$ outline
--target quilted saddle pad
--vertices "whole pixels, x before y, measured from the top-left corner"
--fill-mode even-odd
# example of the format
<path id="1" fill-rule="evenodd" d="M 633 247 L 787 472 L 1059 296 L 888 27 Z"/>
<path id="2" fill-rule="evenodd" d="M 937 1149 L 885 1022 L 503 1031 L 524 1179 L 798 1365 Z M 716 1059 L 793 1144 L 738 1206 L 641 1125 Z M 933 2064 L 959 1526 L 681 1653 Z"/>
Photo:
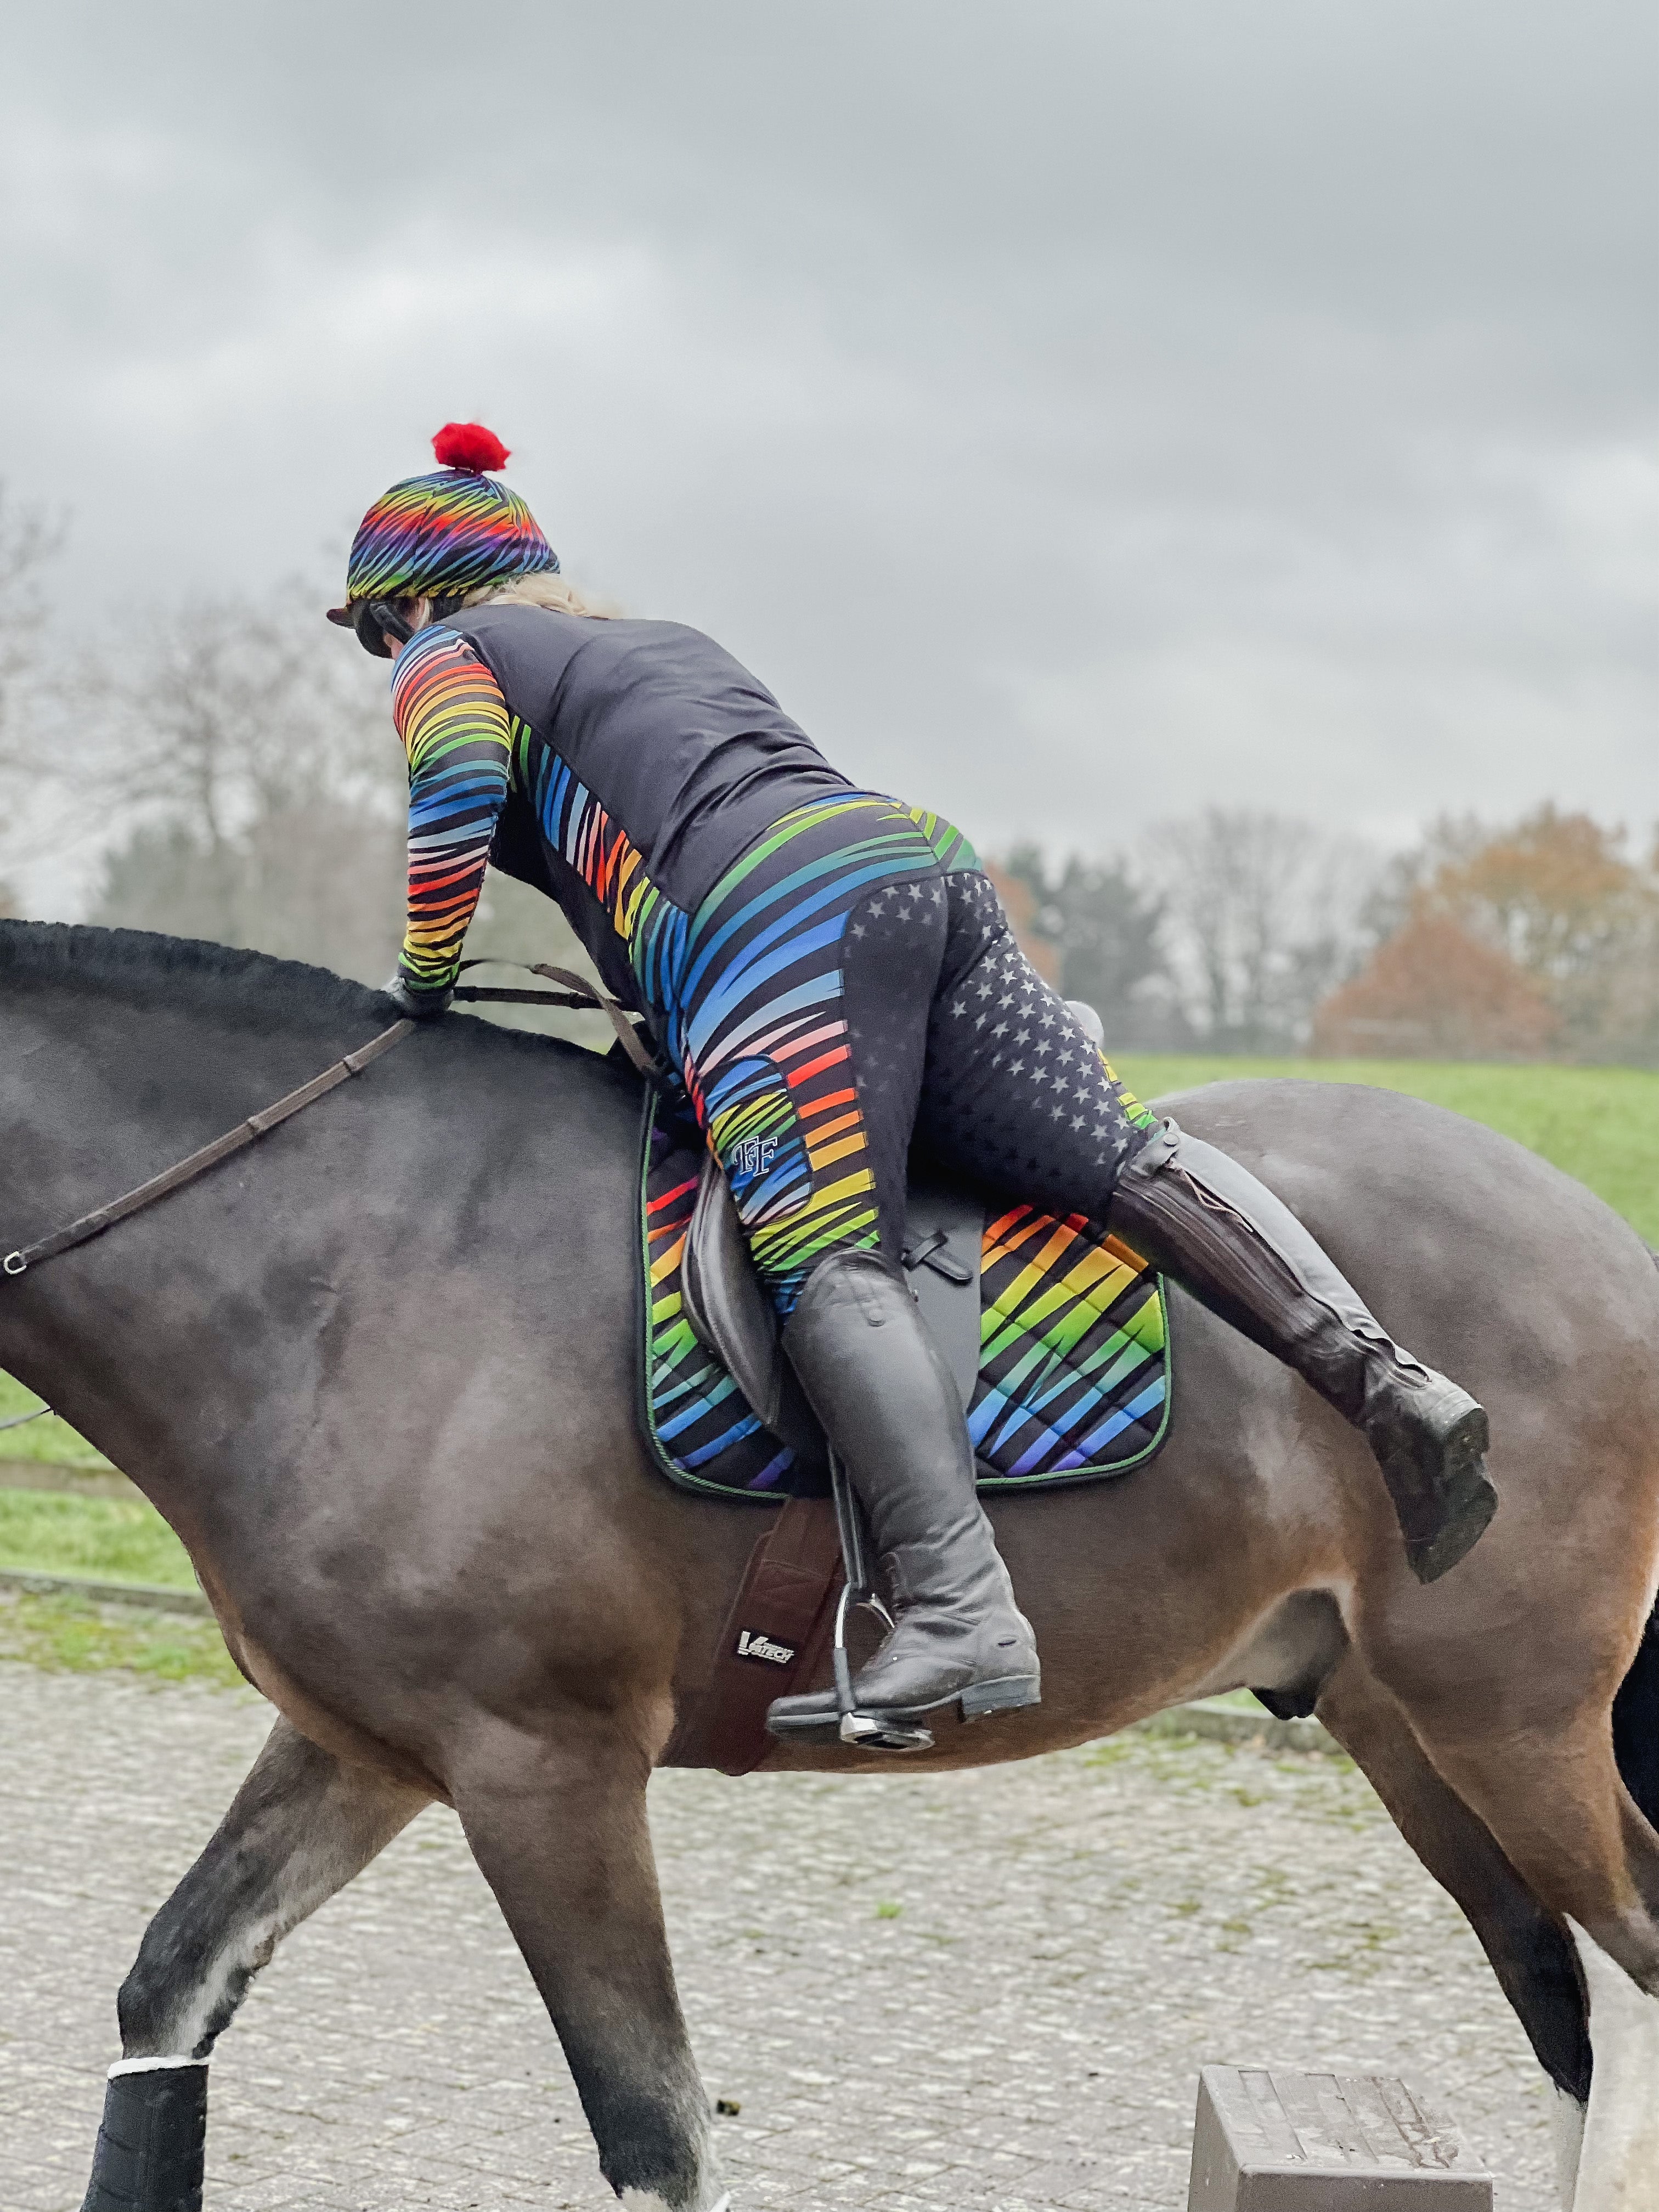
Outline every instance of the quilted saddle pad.
<path id="1" fill-rule="evenodd" d="M 1171 1399 L 1170 1349 L 1162 1285 L 1146 1261 L 1103 1228 L 1080 1216 L 1059 1218 L 1018 1205 L 985 1220 L 981 1255 L 980 1367 L 967 1413 L 983 1492 L 1000 1492 L 1109 1478 L 1146 1463 L 1168 1431 Z M 646 1109 L 639 1230 L 644 1291 L 641 1386 L 642 1425 L 664 1474 L 687 1489 L 764 1501 L 822 1486 L 806 1475 L 791 1449 L 762 1425 L 720 1360 L 691 1330 L 681 1292 L 681 1273 L 703 1156 L 696 1125 L 665 1110 L 654 1097 Z"/>

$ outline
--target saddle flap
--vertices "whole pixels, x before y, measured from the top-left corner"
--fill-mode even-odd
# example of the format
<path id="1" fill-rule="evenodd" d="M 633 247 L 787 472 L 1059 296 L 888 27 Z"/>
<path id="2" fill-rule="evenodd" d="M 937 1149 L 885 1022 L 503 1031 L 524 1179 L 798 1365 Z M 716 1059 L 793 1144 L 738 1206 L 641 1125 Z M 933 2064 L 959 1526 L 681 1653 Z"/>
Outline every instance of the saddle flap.
<path id="1" fill-rule="evenodd" d="M 762 1423 L 812 1466 L 822 1466 L 826 1454 L 823 1435 L 782 1350 L 779 1318 L 755 1267 L 730 1188 L 717 1160 L 705 1152 L 683 1263 L 681 1291 L 686 1320 L 699 1340 L 720 1359 Z M 934 1178 L 913 1180 L 908 1195 L 904 1267 L 921 1313 L 946 1359 L 966 1409 L 972 1399 L 978 1372 L 981 1324 L 980 1268 L 985 1213 L 981 1202 Z"/>
<path id="2" fill-rule="evenodd" d="M 720 1359 L 754 1413 L 775 1434 L 781 1405 L 785 1363 L 776 1313 L 754 1267 L 733 1198 L 719 1163 L 707 1152 L 702 1162 L 696 1206 L 687 1238 L 682 1279 L 682 1293 L 687 1321 L 701 1341 Z"/>
<path id="3" fill-rule="evenodd" d="M 720 1360 L 765 1429 L 790 1448 L 809 1486 L 828 1479 L 828 1455 L 824 1435 L 782 1350 L 778 1316 L 756 1269 L 726 1179 L 713 1156 L 705 1152 L 701 1166 L 696 1201 L 687 1237 L 681 1279 L 684 1314 L 695 1336 Z"/>

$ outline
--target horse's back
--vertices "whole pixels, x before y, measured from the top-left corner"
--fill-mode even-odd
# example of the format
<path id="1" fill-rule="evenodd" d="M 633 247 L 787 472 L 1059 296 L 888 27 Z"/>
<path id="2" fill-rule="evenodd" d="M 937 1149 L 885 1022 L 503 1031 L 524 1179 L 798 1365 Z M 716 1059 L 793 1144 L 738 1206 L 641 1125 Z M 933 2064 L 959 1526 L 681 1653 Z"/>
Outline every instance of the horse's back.
<path id="1" fill-rule="evenodd" d="M 1482 1647 L 1492 1666 L 1553 1679 L 1577 1669 L 1610 1668 L 1615 1683 L 1652 1601 L 1659 1557 L 1659 1272 L 1645 1243 L 1589 1188 L 1511 1139 L 1443 1109 L 1373 1086 L 1276 1081 L 1226 1083 L 1165 1102 L 1182 1124 L 1246 1162 L 1309 1223 L 1398 1340 L 1478 1395 L 1492 1417 L 1491 1468 L 1501 1500 L 1495 1522 L 1446 1586 L 1460 1601 L 1450 1609 L 1398 1579 L 1375 1588 L 1374 1632 L 1413 1668 L 1435 1669 L 1442 1640 L 1456 1641 L 1466 1678 Z"/>
<path id="2" fill-rule="evenodd" d="M 1306 1221 L 1342 1266 L 1435 1307 L 1531 1315 L 1578 1300 L 1623 1308 L 1646 1328 L 1659 1322 L 1659 1277 L 1647 1247 L 1624 1219 L 1583 1184 L 1510 1138 L 1449 1109 L 1380 1086 L 1278 1078 L 1224 1082 L 1158 1101 L 1185 1127 L 1246 1163 Z"/>

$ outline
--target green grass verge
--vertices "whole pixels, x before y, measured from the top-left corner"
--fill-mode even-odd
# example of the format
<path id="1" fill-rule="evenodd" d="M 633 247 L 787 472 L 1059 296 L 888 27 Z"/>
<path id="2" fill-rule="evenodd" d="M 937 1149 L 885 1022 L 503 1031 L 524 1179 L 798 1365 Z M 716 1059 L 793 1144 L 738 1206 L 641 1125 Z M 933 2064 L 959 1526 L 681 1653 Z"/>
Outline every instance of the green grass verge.
<path id="1" fill-rule="evenodd" d="M 1207 1083 L 1249 1076 L 1295 1076 L 1314 1080 L 1368 1084 L 1428 1100 L 1498 1129 L 1581 1180 L 1635 1226 L 1649 1243 L 1659 1247 L 1659 1072 L 1626 1068 L 1416 1061 L 1285 1060 L 1127 1054 L 1114 1063 L 1137 1094 L 1149 1098 Z"/>
<path id="2" fill-rule="evenodd" d="M 0 1565 L 104 1580 L 189 1589 L 196 1585 L 185 1550 L 160 1515 L 144 1499 L 117 1500 L 18 1489 L 0 1491 Z"/>
<path id="3" fill-rule="evenodd" d="M 96 1469 L 106 1469 L 110 1462 L 55 1414 L 0 1432 L 0 1459 L 42 1462 Z M 41 1404 L 40 1398 L 8 1376 L 0 1373 L 0 1420 L 33 1411 Z"/>
<path id="4" fill-rule="evenodd" d="M 161 1684 L 194 1681 L 217 1687 L 239 1688 L 253 1696 L 232 1662 L 215 1624 L 122 1607 L 98 1607 L 76 1597 L 0 1592 L 0 1661 L 10 1660 L 54 1671 L 87 1672 L 118 1668 Z"/>

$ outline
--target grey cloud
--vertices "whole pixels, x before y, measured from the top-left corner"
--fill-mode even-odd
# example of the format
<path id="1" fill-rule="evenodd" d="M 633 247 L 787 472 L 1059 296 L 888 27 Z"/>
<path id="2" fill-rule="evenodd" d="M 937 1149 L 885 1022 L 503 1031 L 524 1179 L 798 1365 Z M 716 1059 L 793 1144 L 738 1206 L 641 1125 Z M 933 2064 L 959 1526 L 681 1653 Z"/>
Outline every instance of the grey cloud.
<path id="1" fill-rule="evenodd" d="M 357 511 L 448 414 L 479 413 L 516 447 L 515 474 L 568 557 L 629 605 L 705 623 L 752 662 L 854 774 L 952 810 L 989 846 L 1025 831 L 1098 848 L 1206 799 L 1290 807 L 1391 837 L 1442 805 L 1511 811 L 1546 794 L 1641 820 L 1659 812 L 1652 736 L 1654 155 L 1649 116 L 1658 33 L 1644 6 L 1407 0 L 1100 0 L 776 5 L 772 0 L 346 9 L 64 6 L 13 20 L 4 111 L 7 474 L 75 509 L 79 586 L 111 602 L 307 568 L 330 580 Z"/>

